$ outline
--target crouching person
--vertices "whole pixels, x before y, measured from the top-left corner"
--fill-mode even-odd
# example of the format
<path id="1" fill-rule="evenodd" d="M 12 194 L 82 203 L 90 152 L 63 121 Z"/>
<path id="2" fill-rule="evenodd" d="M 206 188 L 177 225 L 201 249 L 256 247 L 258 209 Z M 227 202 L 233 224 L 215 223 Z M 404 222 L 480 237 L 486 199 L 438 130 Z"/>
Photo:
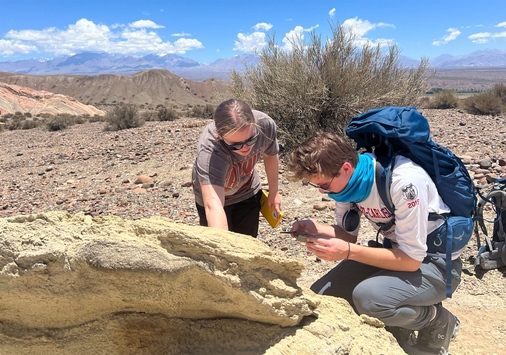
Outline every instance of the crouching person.
<path id="1" fill-rule="evenodd" d="M 306 244 L 307 249 L 323 260 L 344 260 L 310 287 L 315 293 L 345 298 L 358 314 L 364 314 L 380 319 L 408 354 L 447 354 L 450 342 L 454 338 L 459 327 L 459 319 L 443 307 L 441 302 L 446 298 L 446 264 L 444 259 L 427 254 L 426 236 L 440 225 L 443 221 L 429 221 L 429 213 L 448 213 L 449 209 L 441 199 L 431 178 L 422 168 L 403 156 L 398 156 L 393 169 L 391 191 L 392 201 L 395 208 L 395 224 L 389 223 L 394 217 L 383 203 L 375 183 L 375 157 L 368 153 L 359 155 L 354 148 L 336 135 L 329 133 L 321 133 L 305 141 L 291 154 L 288 169 L 291 181 L 303 180 L 336 201 L 335 211 L 336 225 L 325 225 L 312 220 L 297 221 L 292 226 L 292 230 L 312 234 Z M 365 216 L 376 230 L 380 230 L 390 243 L 389 247 L 372 247 L 356 244 L 361 215 Z M 455 255 L 452 263 L 453 289 L 459 285 L 462 265 L 459 255 Z"/>

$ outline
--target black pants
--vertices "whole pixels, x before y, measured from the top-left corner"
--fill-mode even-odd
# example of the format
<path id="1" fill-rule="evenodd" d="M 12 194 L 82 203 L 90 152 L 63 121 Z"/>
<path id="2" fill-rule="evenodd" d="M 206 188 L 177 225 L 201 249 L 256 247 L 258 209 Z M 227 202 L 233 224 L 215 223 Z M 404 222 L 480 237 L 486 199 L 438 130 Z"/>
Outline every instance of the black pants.
<path id="1" fill-rule="evenodd" d="M 228 227 L 229 231 L 252 236 L 257 238 L 259 224 L 260 202 L 262 191 L 260 190 L 257 194 L 245 200 L 235 204 L 223 207 L 226 214 Z M 196 203 L 197 210 L 199 215 L 199 222 L 201 226 L 208 226 L 208 223 L 205 212 L 205 208 Z"/>

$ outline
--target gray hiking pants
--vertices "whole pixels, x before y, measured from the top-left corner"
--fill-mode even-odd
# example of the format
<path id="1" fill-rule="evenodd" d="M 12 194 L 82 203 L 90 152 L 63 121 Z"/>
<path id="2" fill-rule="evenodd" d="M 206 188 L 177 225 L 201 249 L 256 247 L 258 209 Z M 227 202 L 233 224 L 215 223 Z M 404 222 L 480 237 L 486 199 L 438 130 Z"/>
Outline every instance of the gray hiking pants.
<path id="1" fill-rule="evenodd" d="M 420 330 L 428 325 L 432 316 L 432 306 L 446 299 L 446 267 L 444 259 L 435 257 L 426 257 L 418 270 L 414 272 L 406 272 L 386 270 L 349 260 L 344 260 L 324 276 L 312 285 L 311 289 L 316 293 L 344 298 L 349 302 L 358 314 L 365 314 L 380 319 L 387 326 L 394 326 L 414 330 Z M 453 261 L 452 278 L 452 287 L 454 291 L 459 284 L 462 265 L 462 259 L 458 258 Z"/>

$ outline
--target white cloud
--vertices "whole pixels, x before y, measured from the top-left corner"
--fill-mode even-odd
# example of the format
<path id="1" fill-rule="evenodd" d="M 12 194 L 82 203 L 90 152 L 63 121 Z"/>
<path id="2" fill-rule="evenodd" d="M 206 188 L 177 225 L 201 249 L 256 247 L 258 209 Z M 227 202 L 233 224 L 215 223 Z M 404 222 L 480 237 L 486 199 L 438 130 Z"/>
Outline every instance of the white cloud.
<path id="1" fill-rule="evenodd" d="M 180 33 L 175 33 L 171 34 L 171 36 L 176 37 L 189 37 L 193 36 L 189 33 L 182 32 Z"/>
<path id="2" fill-rule="evenodd" d="M 262 22 L 257 24 L 252 28 L 256 31 L 266 31 L 270 30 L 273 26 L 274 25 L 270 24 Z"/>
<path id="3" fill-rule="evenodd" d="M 481 44 L 489 42 L 489 41 L 492 36 L 492 34 L 488 32 L 483 32 L 479 33 L 473 34 L 469 36 L 468 37 L 472 42 L 477 44 Z"/>
<path id="4" fill-rule="evenodd" d="M 372 39 L 366 36 L 369 32 L 378 28 L 388 27 L 395 28 L 395 25 L 381 22 L 377 23 L 372 23 L 367 20 L 362 20 L 357 17 L 348 19 L 343 22 L 342 27 L 355 37 L 355 42 L 357 46 L 372 45 L 388 46 L 394 44 L 395 42 L 393 39 L 381 38 Z"/>
<path id="5" fill-rule="evenodd" d="M 179 53 L 184 53 L 187 51 L 194 49 L 200 48 L 204 48 L 204 47 L 201 42 L 196 39 L 182 38 L 177 40 L 174 43 L 174 47 L 177 51 Z"/>
<path id="6" fill-rule="evenodd" d="M 262 49 L 267 43 L 265 39 L 266 38 L 266 34 L 262 32 L 254 32 L 250 34 L 239 33 L 237 36 L 239 40 L 234 42 L 234 50 L 236 50 L 248 53 L 254 53 Z"/>
<path id="7" fill-rule="evenodd" d="M 84 18 L 79 20 L 74 24 L 69 25 L 67 29 L 60 29 L 53 27 L 40 30 L 24 30 L 18 31 L 10 30 L 0 44 L 0 52 L 4 55 L 13 55 L 17 53 L 27 54 L 31 52 L 50 53 L 58 55 L 70 55 L 84 51 L 94 51 L 124 54 L 149 53 L 166 54 L 172 53 L 183 54 L 187 51 L 204 47 L 197 39 L 179 39 L 173 43 L 163 41 L 155 30 L 163 27 L 149 20 L 141 20 L 131 23 L 127 26 L 120 24 L 115 24 L 110 27 L 97 24 Z"/>
<path id="8" fill-rule="evenodd" d="M 502 32 L 495 33 L 487 32 L 482 32 L 473 34 L 467 37 L 474 43 L 477 44 L 482 44 L 487 43 L 491 40 L 498 38 L 506 38 L 506 31 Z"/>
<path id="9" fill-rule="evenodd" d="M 431 43 L 435 46 L 438 46 L 443 45 L 449 43 L 449 42 L 457 39 L 457 38 L 461 33 L 461 31 L 455 28 L 449 28 L 448 30 L 447 28 L 448 35 L 443 37 L 442 40 L 438 41 L 434 41 Z"/>
<path id="10" fill-rule="evenodd" d="M 12 55 L 16 53 L 20 53 L 27 54 L 31 52 L 36 51 L 36 47 L 31 45 L 22 44 L 16 41 L 9 41 L 1 39 L 0 40 L 0 53 L 4 54 L 4 55 L 8 56 Z"/>
<path id="11" fill-rule="evenodd" d="M 237 35 L 238 40 L 234 42 L 233 50 L 241 51 L 248 53 L 255 53 L 261 50 L 265 46 L 267 45 L 266 38 L 266 33 L 264 32 L 269 30 L 274 26 L 267 23 L 261 22 L 253 26 L 254 32 L 249 34 L 239 33 Z"/>
<path id="12" fill-rule="evenodd" d="M 336 10 L 337 9 L 333 8 L 329 11 L 329 16 L 332 18 L 335 16 Z"/>
<path id="13" fill-rule="evenodd" d="M 134 28 L 150 28 L 157 29 L 164 28 L 164 26 L 156 24 L 156 23 L 150 20 L 139 20 L 129 24 L 129 27 Z"/>
<path id="14" fill-rule="evenodd" d="M 506 22 L 502 22 L 498 24 L 493 27 L 506 27 Z"/>
<path id="15" fill-rule="evenodd" d="M 298 44 L 298 43 L 302 43 L 304 39 L 304 33 L 310 32 L 314 29 L 320 27 L 317 25 L 310 28 L 306 29 L 301 26 L 297 26 L 292 30 L 285 34 L 285 35 L 282 41 L 283 43 L 282 49 L 286 51 L 292 51 L 294 46 Z"/>

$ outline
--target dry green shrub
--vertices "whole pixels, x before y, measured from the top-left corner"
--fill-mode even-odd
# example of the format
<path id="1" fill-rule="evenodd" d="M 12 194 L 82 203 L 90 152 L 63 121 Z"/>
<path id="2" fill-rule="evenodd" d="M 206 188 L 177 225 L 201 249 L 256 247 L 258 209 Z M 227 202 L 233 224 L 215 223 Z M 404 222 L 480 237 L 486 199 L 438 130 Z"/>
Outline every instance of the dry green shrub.
<path id="1" fill-rule="evenodd" d="M 20 128 L 23 130 L 26 130 L 36 128 L 40 125 L 40 122 L 36 119 L 25 119 L 22 123 Z"/>
<path id="2" fill-rule="evenodd" d="M 5 124 L 5 128 L 12 131 L 13 130 L 18 130 L 23 129 L 24 123 L 26 119 L 22 116 L 17 115 L 15 116 L 11 116 L 6 120 Z"/>
<path id="3" fill-rule="evenodd" d="M 204 106 L 198 105 L 194 106 L 187 112 L 187 116 L 189 117 L 198 118 L 204 118 L 202 119 L 212 118 L 214 113 L 214 109 L 212 105 L 211 104 L 207 104 Z"/>
<path id="4" fill-rule="evenodd" d="M 146 122 L 152 121 L 156 121 L 157 119 L 157 113 L 158 112 L 149 110 L 141 113 L 141 119 L 145 121 Z"/>
<path id="5" fill-rule="evenodd" d="M 173 109 L 172 108 L 168 108 L 162 105 L 160 105 L 156 114 L 157 119 L 160 121 L 173 121 L 178 119 L 179 117 L 178 113 Z"/>
<path id="6" fill-rule="evenodd" d="M 501 83 L 498 83 L 494 85 L 492 89 L 492 93 L 498 98 L 499 98 L 502 104 L 502 105 L 506 105 L 506 85 Z"/>
<path id="7" fill-rule="evenodd" d="M 99 122 L 104 122 L 105 120 L 106 119 L 102 116 L 96 114 L 94 115 L 93 116 L 88 118 L 88 122 L 92 123 Z"/>
<path id="8" fill-rule="evenodd" d="M 445 89 L 441 91 L 434 94 L 431 99 L 429 103 L 428 108 L 437 109 L 452 109 L 457 108 L 459 104 L 459 100 L 455 92 L 450 90 Z"/>
<path id="9" fill-rule="evenodd" d="M 291 43 L 292 51 L 286 51 L 279 47 L 273 36 L 260 54 L 260 63 L 256 66 L 247 66 L 243 75 L 233 71 L 231 77 L 234 95 L 248 102 L 256 109 L 264 111 L 276 121 L 280 138 L 289 151 L 318 130 L 330 131 L 343 136 L 345 127 L 350 118 L 368 109 L 389 105 L 413 105 L 418 97 L 428 89 L 427 80 L 428 59 L 422 59 L 420 66 L 416 69 L 402 68 L 398 61 L 399 50 L 393 45 L 386 54 L 379 46 L 374 47 L 366 45 L 360 48 L 356 45 L 356 36 L 346 31 L 342 26 L 332 27 L 333 38 L 324 41 L 313 32 L 308 43 L 301 39 Z"/>
<path id="10" fill-rule="evenodd" d="M 431 100 L 428 96 L 420 96 L 416 101 L 415 106 L 421 108 L 429 108 Z"/>
<path id="11" fill-rule="evenodd" d="M 8 113 L 3 115 L 0 120 L 3 124 L 2 125 L 3 129 L 14 130 L 23 130 L 32 129 L 38 127 L 42 122 L 36 117 L 32 117 L 31 113 L 25 113 L 17 112 L 14 114 Z"/>
<path id="12" fill-rule="evenodd" d="M 50 131 L 57 131 L 62 130 L 66 128 L 75 124 L 76 117 L 66 114 L 59 114 L 57 115 L 46 119 L 46 128 Z"/>
<path id="13" fill-rule="evenodd" d="M 466 112 L 471 114 L 478 115 L 500 115 L 502 106 L 501 100 L 491 92 L 487 92 L 467 97 L 463 101 L 463 107 Z"/>
<path id="14" fill-rule="evenodd" d="M 106 123 L 105 130 L 108 131 L 114 131 L 133 128 L 139 127 L 143 125 L 145 121 L 140 117 L 137 106 L 133 104 L 127 104 L 121 103 L 113 107 L 111 111 L 106 114 L 105 119 Z"/>

